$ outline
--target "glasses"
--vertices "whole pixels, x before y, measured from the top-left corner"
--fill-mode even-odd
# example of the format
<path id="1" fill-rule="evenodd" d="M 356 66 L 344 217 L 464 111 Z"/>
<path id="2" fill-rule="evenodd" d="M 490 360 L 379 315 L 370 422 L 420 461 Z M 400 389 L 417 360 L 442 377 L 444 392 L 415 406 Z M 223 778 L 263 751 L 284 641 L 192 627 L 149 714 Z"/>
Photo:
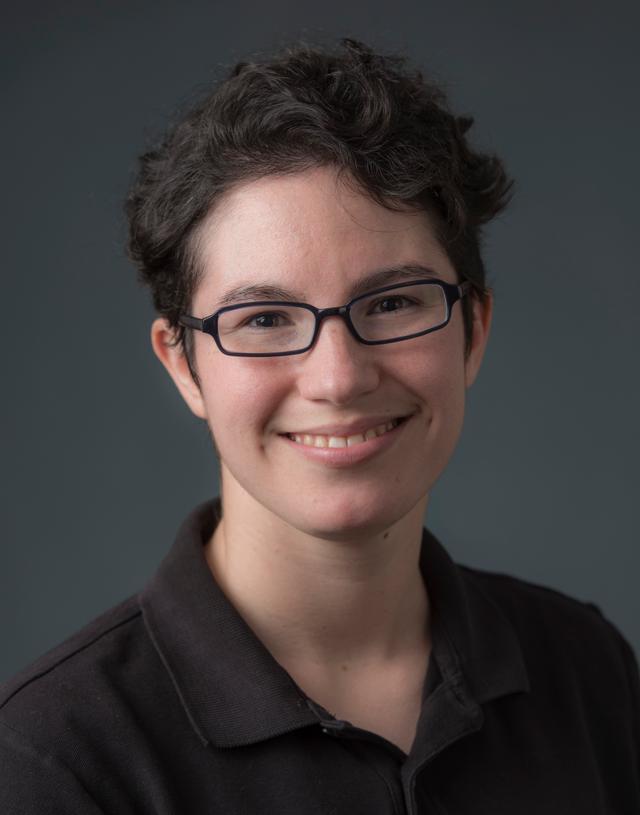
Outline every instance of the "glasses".
<path id="1" fill-rule="evenodd" d="M 468 281 L 458 285 L 439 280 L 429 279 L 387 286 L 359 296 L 342 306 L 319 309 L 307 303 L 284 301 L 258 301 L 226 306 L 204 319 L 182 314 L 178 321 L 182 326 L 202 331 L 212 336 L 221 352 L 228 355 L 253 357 L 293 355 L 303 353 L 311 348 L 316 341 L 323 319 L 333 316 L 342 317 L 355 340 L 367 345 L 385 344 L 407 340 L 430 333 L 446 326 L 449 322 L 453 305 L 470 291 L 471 285 Z"/>

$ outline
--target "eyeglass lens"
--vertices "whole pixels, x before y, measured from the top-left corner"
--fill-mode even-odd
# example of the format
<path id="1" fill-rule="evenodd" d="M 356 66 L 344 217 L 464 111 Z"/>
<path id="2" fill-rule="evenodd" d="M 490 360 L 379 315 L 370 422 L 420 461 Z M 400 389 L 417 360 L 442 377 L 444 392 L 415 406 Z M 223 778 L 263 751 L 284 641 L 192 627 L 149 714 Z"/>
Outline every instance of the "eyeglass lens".
<path id="1" fill-rule="evenodd" d="M 358 299 L 351 308 L 350 316 L 357 332 L 364 340 L 385 341 L 407 337 L 432 329 L 446 322 L 447 306 L 444 290 L 438 284 L 421 283 L 385 291 Z M 221 345 L 227 351 L 243 353 L 281 353 L 306 348 L 311 342 L 315 327 L 315 315 L 308 309 L 299 306 L 277 304 L 272 307 L 248 305 L 221 313 L 218 319 L 218 329 Z"/>

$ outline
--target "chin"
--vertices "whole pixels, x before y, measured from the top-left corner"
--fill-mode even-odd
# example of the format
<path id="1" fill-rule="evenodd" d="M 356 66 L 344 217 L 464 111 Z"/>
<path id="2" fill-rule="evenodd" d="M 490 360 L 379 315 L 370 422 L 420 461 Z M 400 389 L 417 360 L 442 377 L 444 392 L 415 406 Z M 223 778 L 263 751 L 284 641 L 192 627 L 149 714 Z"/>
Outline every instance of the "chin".
<path id="1" fill-rule="evenodd" d="M 337 541 L 371 537 L 384 531 L 403 518 L 413 506 L 407 499 L 392 501 L 387 488 L 384 495 L 374 497 L 363 495 L 359 497 L 349 494 L 349 490 L 343 490 L 340 496 L 327 496 L 321 501 L 305 503 L 295 508 L 284 520 L 304 533 L 321 539 Z"/>
<path id="2" fill-rule="evenodd" d="M 247 478 L 235 478 L 227 468 L 223 467 L 223 490 L 231 500 L 244 514 L 254 516 L 257 524 L 267 522 L 268 514 L 279 524 L 283 524 L 304 534 L 322 539 L 340 541 L 371 537 L 385 531 L 405 517 L 426 496 L 428 485 L 423 481 L 421 487 L 416 477 L 407 471 L 398 476 L 381 479 L 378 473 L 366 479 L 327 477 L 300 482 L 292 488 L 291 480 L 284 481 L 271 477 L 270 490 L 266 491 L 263 486 L 269 482 L 268 473 L 256 480 L 255 473 L 239 473 Z"/>

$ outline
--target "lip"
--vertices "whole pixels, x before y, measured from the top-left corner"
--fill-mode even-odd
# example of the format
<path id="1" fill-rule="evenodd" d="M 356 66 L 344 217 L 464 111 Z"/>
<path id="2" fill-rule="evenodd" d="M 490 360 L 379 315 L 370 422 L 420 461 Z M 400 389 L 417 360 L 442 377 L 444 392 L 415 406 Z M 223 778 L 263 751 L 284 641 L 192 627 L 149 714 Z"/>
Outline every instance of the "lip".
<path id="1" fill-rule="evenodd" d="M 408 418 L 410 414 L 386 414 L 377 416 L 365 417 L 349 423 L 317 426 L 313 428 L 291 430 L 287 430 L 285 434 L 279 435 L 306 435 L 347 436 L 359 434 L 363 434 L 368 430 L 376 427 L 397 418 L 404 419 Z"/>
<path id="2" fill-rule="evenodd" d="M 354 446 L 341 448 L 318 448 L 309 446 L 296 442 L 284 435 L 279 436 L 284 442 L 308 460 L 317 462 L 332 468 L 347 468 L 368 460 L 375 456 L 380 454 L 396 443 L 413 417 L 413 413 L 396 427 L 380 436 L 372 438 Z"/>

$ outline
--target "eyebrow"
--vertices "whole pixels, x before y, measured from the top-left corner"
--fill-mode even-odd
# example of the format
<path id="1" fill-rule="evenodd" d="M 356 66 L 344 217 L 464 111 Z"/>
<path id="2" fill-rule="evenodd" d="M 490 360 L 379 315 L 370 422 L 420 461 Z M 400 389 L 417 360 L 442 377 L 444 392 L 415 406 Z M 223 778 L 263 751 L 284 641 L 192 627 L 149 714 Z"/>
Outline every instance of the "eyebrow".
<path id="1" fill-rule="evenodd" d="M 382 287 L 389 283 L 406 281 L 421 278 L 437 278 L 437 273 L 432 269 L 420 264 L 402 264 L 396 266 L 379 269 L 362 278 L 353 285 L 348 294 L 349 300 L 374 289 Z M 218 307 L 239 303 L 245 301 L 266 299 L 271 300 L 281 300 L 289 302 L 304 302 L 304 296 L 299 292 L 287 289 L 266 282 L 255 284 L 237 286 L 224 293 L 219 300 Z"/>

